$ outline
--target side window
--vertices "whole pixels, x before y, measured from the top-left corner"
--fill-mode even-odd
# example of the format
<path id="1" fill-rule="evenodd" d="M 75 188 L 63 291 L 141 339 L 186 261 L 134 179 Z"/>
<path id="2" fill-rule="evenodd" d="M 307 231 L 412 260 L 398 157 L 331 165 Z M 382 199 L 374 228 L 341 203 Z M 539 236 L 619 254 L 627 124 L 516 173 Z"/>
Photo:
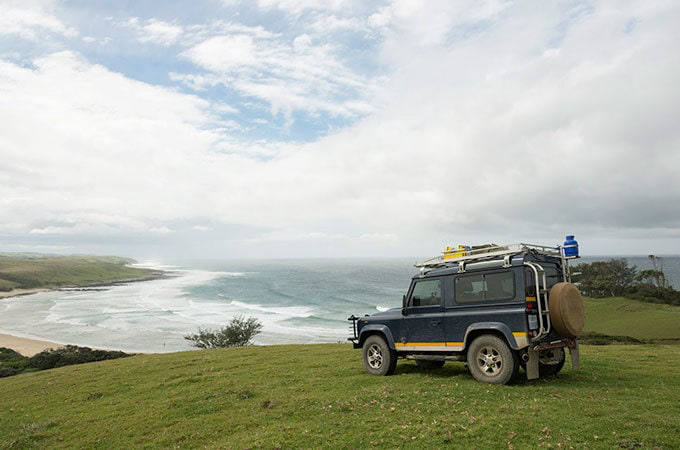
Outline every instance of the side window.
<path id="1" fill-rule="evenodd" d="M 525 297 L 536 297 L 535 275 L 532 269 L 528 267 L 524 269 L 525 273 Z"/>
<path id="2" fill-rule="evenodd" d="M 425 280 L 417 281 L 412 292 L 411 297 L 409 300 L 408 306 L 414 307 L 423 306 L 433 306 L 441 304 L 441 279 L 432 279 L 430 280 Z"/>
<path id="3" fill-rule="evenodd" d="M 496 300 L 511 299 L 515 298 L 515 281 L 513 272 L 501 272 L 486 274 L 484 275 L 486 284 L 485 300 L 492 301 Z"/>
<path id="4" fill-rule="evenodd" d="M 544 268 L 546 276 L 546 281 L 548 290 L 552 288 L 556 284 L 561 281 L 561 272 L 558 272 L 557 268 L 553 266 L 548 266 Z"/>
<path id="5" fill-rule="evenodd" d="M 509 300 L 515 298 L 515 281 L 513 272 L 509 271 L 484 274 L 476 274 L 460 276 L 456 278 L 454 282 L 455 297 L 456 303 L 461 304 L 488 301 Z"/>
<path id="6" fill-rule="evenodd" d="M 549 291 L 556 283 L 561 282 L 561 271 L 559 271 L 555 265 L 542 264 L 545 271 L 547 287 Z M 534 271 L 529 268 L 525 268 L 525 295 L 529 297 L 536 297 L 535 276 Z"/>
<path id="7" fill-rule="evenodd" d="M 455 287 L 455 299 L 458 304 L 468 303 L 482 301 L 483 299 L 484 283 L 483 274 L 476 275 L 462 276 L 455 279 L 454 283 Z"/>

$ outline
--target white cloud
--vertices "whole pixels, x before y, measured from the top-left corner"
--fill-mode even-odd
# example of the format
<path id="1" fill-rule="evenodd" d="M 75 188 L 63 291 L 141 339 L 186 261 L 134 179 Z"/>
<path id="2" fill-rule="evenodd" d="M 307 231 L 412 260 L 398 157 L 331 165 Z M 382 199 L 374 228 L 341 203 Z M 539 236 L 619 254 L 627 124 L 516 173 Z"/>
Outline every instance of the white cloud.
<path id="1" fill-rule="evenodd" d="M 276 9 L 284 11 L 290 14 L 299 14 L 306 10 L 325 10 L 336 11 L 348 6 L 352 2 L 348 0 L 257 0 L 258 6 L 264 9 Z"/>
<path id="2" fill-rule="evenodd" d="M 49 222 L 94 223 L 136 231 L 150 228 L 143 223 L 153 221 L 154 216 L 166 220 L 189 213 L 188 209 L 175 211 L 172 199 L 188 198 L 191 194 L 176 186 L 168 177 L 174 178 L 183 186 L 190 177 L 202 178 L 196 174 L 197 167 L 211 158 L 210 149 L 221 144 L 226 136 L 215 130 L 221 123 L 208 112 L 210 104 L 204 100 L 128 79 L 97 65 L 92 65 L 73 53 L 61 52 L 34 61 L 35 70 L 24 68 L 5 62 L 0 64 L 0 112 L 0 152 L 3 162 L 0 174 L 3 201 L 0 208 L 13 217 L 3 225 L 11 227 L 13 221 L 22 222 L 36 233 L 56 230 L 49 227 L 35 227 L 30 224 Z"/>
<path id="3" fill-rule="evenodd" d="M 158 234 L 163 234 L 161 235 L 173 233 L 173 230 L 169 228 L 166 226 L 162 226 L 158 227 L 152 227 L 147 230 L 151 233 Z"/>
<path id="4" fill-rule="evenodd" d="M 362 18 L 356 17 L 339 17 L 334 14 L 329 14 L 327 15 L 320 15 L 310 23 L 309 28 L 315 32 L 324 34 L 341 30 L 346 31 L 348 30 L 357 32 L 366 30 L 369 26 L 368 21 Z"/>
<path id="5" fill-rule="evenodd" d="M 258 62 L 254 40 L 251 36 L 240 34 L 242 35 L 219 36 L 211 38 L 195 46 L 186 52 L 186 56 L 194 62 L 209 70 L 219 72 L 227 72 L 240 69 L 242 67 L 257 64 Z"/>
<path id="6" fill-rule="evenodd" d="M 368 81 L 348 68 L 336 57 L 334 48 L 327 44 L 315 44 L 310 36 L 301 34 L 287 42 L 282 39 L 272 39 L 261 34 L 236 33 L 211 37 L 184 51 L 183 56 L 208 71 L 208 75 L 192 75 L 172 74 L 173 79 L 185 81 L 189 87 L 200 88 L 221 84 L 237 90 L 244 95 L 260 99 L 269 103 L 273 114 L 283 113 L 288 118 L 295 110 L 314 113 L 325 112 L 338 116 L 353 117 L 364 113 L 371 108 L 356 97 L 370 89 Z"/>
<path id="7" fill-rule="evenodd" d="M 144 43 L 151 43 L 166 46 L 174 44 L 182 35 L 184 31 L 184 27 L 153 18 L 143 21 L 136 17 L 133 17 L 122 23 L 123 26 L 133 29 L 137 36 L 138 41 Z"/>
<path id="8" fill-rule="evenodd" d="M 60 19 L 55 16 L 54 11 L 55 2 L 51 1 L 5 0 L 0 7 L 1 11 L 0 18 L 0 35 L 15 35 L 25 39 L 34 40 L 44 33 L 53 33 L 69 37 L 77 35 L 76 30 L 65 25 Z"/>

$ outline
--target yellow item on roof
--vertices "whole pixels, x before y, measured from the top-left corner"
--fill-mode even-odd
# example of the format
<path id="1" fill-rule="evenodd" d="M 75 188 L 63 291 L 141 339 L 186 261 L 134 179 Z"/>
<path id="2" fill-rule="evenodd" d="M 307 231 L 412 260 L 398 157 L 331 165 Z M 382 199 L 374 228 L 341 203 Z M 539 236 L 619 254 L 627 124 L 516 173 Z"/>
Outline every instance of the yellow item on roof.
<path id="1" fill-rule="evenodd" d="M 466 245 L 458 245 L 455 249 L 447 246 L 443 252 L 443 258 L 446 259 L 460 258 L 461 257 L 467 256 Z"/>

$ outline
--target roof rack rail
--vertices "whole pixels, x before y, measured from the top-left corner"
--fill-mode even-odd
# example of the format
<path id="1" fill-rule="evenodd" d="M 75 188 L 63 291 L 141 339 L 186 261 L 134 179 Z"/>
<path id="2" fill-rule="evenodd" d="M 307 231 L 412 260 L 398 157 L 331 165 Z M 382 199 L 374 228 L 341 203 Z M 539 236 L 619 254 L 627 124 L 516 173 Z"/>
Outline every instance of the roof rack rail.
<path id="1" fill-rule="evenodd" d="M 510 255 L 518 254 L 530 251 L 544 255 L 565 258 L 562 247 L 552 247 L 534 244 L 522 243 L 515 243 L 517 244 L 499 245 L 492 244 L 481 246 L 473 247 L 469 250 L 464 251 L 462 256 L 452 257 L 448 257 L 440 256 L 415 264 L 415 267 L 423 269 L 431 269 L 448 267 L 463 262 L 479 261 L 483 260 L 496 259 Z"/>

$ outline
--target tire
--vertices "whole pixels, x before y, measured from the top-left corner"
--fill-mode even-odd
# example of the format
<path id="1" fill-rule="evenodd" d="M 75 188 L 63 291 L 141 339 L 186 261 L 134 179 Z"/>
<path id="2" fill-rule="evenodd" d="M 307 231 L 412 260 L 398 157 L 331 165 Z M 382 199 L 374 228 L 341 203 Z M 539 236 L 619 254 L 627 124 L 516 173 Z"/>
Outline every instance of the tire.
<path id="1" fill-rule="evenodd" d="M 545 350 L 539 353 L 539 377 L 547 377 L 556 376 L 564 366 L 566 358 L 564 348 L 553 349 Z"/>
<path id="2" fill-rule="evenodd" d="M 579 336 L 583 331 L 585 323 L 585 313 L 584 302 L 579 290 L 573 283 L 561 282 L 554 285 L 550 290 L 548 299 L 551 323 L 553 327 L 561 336 L 575 338 Z"/>
<path id="3" fill-rule="evenodd" d="M 439 369 L 443 367 L 445 363 L 445 361 L 441 360 L 442 361 L 434 360 L 428 360 L 416 359 L 416 364 L 417 366 L 426 370 L 430 370 Z"/>
<path id="4" fill-rule="evenodd" d="M 395 351 L 390 349 L 385 339 L 377 335 L 372 335 L 367 338 L 362 347 L 362 359 L 365 370 L 370 374 L 384 376 L 393 374 L 395 370 L 397 362 L 397 356 Z"/>
<path id="5" fill-rule="evenodd" d="M 468 367 L 472 375 L 477 381 L 494 384 L 507 384 L 512 378 L 517 369 L 519 363 L 519 359 L 504 340 L 494 335 L 487 334 L 477 337 L 471 344 L 468 349 L 467 356 L 467 361 Z"/>

